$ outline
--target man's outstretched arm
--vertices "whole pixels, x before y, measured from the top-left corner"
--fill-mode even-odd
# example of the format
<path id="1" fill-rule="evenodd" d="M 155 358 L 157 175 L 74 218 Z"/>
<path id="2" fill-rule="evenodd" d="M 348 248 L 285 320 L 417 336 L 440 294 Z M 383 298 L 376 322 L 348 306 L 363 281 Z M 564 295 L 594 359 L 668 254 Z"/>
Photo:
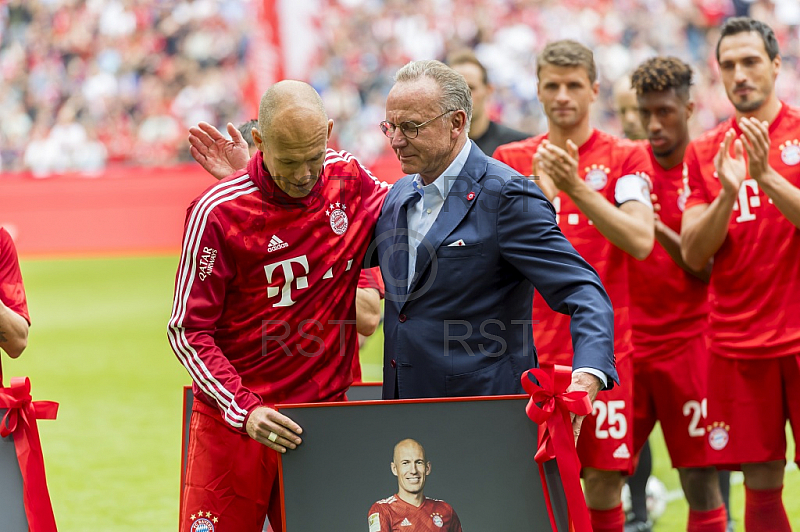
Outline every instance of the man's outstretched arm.
<path id="1" fill-rule="evenodd" d="M 190 128 L 189 133 L 190 152 L 192 156 L 206 171 L 219 180 L 245 168 L 250 158 L 247 143 L 239 131 L 229 122 L 227 128 L 232 140 L 226 139 L 214 126 L 201 121 L 198 126 Z"/>

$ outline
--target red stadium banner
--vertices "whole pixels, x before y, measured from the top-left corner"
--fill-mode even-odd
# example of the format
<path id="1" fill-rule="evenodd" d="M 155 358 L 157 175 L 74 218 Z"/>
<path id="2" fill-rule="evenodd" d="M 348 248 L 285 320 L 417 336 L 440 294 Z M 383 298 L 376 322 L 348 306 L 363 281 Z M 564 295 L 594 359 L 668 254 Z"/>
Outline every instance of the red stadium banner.
<path id="1" fill-rule="evenodd" d="M 10 232 L 20 255 L 69 255 L 164 252 L 179 253 L 183 227 L 188 204 L 205 189 L 217 182 L 198 165 L 193 163 L 168 168 L 111 166 L 101 174 L 90 176 L 76 172 L 46 179 L 37 179 L 25 173 L 2 176 L 2 193 L 0 197 L 0 224 Z"/>

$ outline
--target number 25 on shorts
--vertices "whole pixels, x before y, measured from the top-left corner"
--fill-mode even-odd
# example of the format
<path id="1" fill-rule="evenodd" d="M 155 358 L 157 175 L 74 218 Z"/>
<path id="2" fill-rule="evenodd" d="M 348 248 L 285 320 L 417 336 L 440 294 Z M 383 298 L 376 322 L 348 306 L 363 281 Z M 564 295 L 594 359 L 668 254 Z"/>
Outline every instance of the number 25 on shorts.
<path id="1" fill-rule="evenodd" d="M 593 413 L 596 417 L 595 431 L 597 439 L 621 439 L 625 437 L 628 431 L 627 420 L 624 414 L 625 404 L 625 400 L 613 400 L 608 402 L 600 401 L 594 401 L 593 406 Z"/>

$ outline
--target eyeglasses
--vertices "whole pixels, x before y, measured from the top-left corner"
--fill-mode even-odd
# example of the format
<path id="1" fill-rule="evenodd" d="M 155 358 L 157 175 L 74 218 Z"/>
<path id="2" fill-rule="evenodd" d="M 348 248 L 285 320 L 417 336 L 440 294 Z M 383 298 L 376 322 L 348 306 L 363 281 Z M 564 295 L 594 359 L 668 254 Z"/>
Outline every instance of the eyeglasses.
<path id="1" fill-rule="evenodd" d="M 397 125 L 387 121 L 382 121 L 379 125 L 385 136 L 392 139 L 398 127 L 406 138 L 413 139 L 417 137 L 420 129 L 437 119 L 447 114 L 459 110 L 457 109 L 451 109 L 421 124 L 417 124 L 413 122 L 407 121 Z"/>

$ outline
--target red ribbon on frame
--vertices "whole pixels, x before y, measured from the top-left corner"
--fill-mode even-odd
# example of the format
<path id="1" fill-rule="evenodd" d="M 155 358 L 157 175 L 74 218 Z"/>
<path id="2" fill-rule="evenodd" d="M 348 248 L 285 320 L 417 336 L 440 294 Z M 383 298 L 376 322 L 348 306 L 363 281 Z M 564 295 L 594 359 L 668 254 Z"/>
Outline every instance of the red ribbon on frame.
<path id="1" fill-rule="evenodd" d="M 543 466 L 546 461 L 556 458 L 567 501 L 571 524 L 577 532 L 592 531 L 591 521 L 580 482 L 581 467 L 575 446 L 570 413 L 580 416 L 589 415 L 592 411 L 592 405 L 587 392 L 581 391 L 566 392 L 571 382 L 572 371 L 570 367 L 557 365 L 553 367 L 531 369 L 525 372 L 521 379 L 524 390 L 531 397 L 525 409 L 528 417 L 540 427 L 538 434 L 538 448 L 534 459 L 538 463 L 550 519 L 555 526 L 553 511 Z M 538 380 L 539 385 L 532 379 Z"/>
<path id="2" fill-rule="evenodd" d="M 23 481 L 23 497 L 29 532 L 56 532 L 56 525 L 46 481 L 43 456 L 36 419 L 56 419 L 58 403 L 49 401 L 41 401 L 33 402 L 30 393 L 30 380 L 26 377 L 16 377 L 11 380 L 9 388 L 0 388 L 0 409 L 7 409 L 0 423 L 0 436 L 5 437 L 12 434 Z"/>

